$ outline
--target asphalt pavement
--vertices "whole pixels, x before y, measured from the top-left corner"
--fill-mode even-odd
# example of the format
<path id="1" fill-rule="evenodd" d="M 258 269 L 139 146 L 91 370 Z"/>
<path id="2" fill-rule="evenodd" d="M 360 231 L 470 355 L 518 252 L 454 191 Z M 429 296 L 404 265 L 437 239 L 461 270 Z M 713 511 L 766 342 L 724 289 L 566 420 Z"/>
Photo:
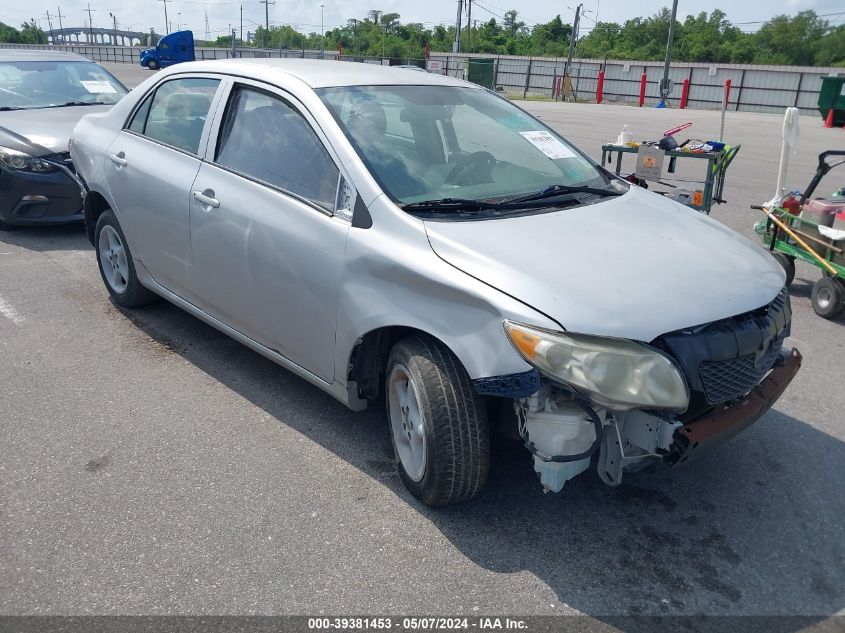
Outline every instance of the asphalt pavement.
<path id="1" fill-rule="evenodd" d="M 406 492 L 395 472 L 383 410 L 354 414 L 312 386 L 165 302 L 134 311 L 120 311 L 108 301 L 92 250 L 80 226 L 0 232 L 0 614 L 586 614 L 600 621 L 616 615 L 806 615 L 822 618 L 845 611 L 845 362 L 845 319 L 828 322 L 813 314 L 808 295 L 819 270 L 801 264 L 793 290 L 793 344 L 803 352 L 805 365 L 784 396 L 762 420 L 720 450 L 686 468 L 627 475 L 621 488 L 606 487 L 592 471 L 568 483 L 560 494 L 543 494 L 523 447 L 497 439 L 489 484 L 479 500 L 442 510 L 423 507 Z M 706 140 L 718 135 L 718 113 L 525 101 L 522 105 L 594 156 L 627 122 L 637 138 L 653 139 L 680 122 L 693 121 L 689 136 Z M 725 198 L 712 215 L 748 237 L 759 214 L 747 206 L 771 199 L 779 156 L 781 116 L 731 112 L 725 138 L 743 146 L 729 174 Z M 820 150 L 845 146 L 845 130 L 823 129 L 820 118 L 802 117 L 800 149 L 792 159 L 789 182 L 802 187 L 810 178 Z M 151 73 L 138 67 L 111 65 L 117 75 L 133 86 Z M 845 170 L 823 182 L 822 192 L 845 183 Z"/>

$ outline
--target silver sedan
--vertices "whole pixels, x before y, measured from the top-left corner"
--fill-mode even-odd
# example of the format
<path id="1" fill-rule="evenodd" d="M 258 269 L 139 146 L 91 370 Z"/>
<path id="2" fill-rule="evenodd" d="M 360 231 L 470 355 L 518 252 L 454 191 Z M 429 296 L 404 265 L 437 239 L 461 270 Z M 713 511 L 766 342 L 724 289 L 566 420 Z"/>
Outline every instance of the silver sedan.
<path id="1" fill-rule="evenodd" d="M 525 443 L 543 488 L 555 491 L 594 463 L 601 480 L 618 486 L 624 472 L 656 462 L 674 466 L 686 463 L 760 418 L 787 386 L 800 366 L 800 353 L 781 349 L 792 322 L 784 272 L 766 252 L 702 214 L 616 178 L 550 128 L 493 92 L 453 78 L 347 62 L 247 59 L 182 64 L 152 76 L 108 112 L 84 117 L 73 132 L 72 157 L 88 188 L 84 216 L 106 288 L 115 304 L 131 309 L 161 296 L 327 391 L 355 411 L 384 401 L 399 472 L 410 492 L 427 504 L 442 505 L 470 499 L 481 491 L 490 465 L 490 436 L 494 429 Z"/>

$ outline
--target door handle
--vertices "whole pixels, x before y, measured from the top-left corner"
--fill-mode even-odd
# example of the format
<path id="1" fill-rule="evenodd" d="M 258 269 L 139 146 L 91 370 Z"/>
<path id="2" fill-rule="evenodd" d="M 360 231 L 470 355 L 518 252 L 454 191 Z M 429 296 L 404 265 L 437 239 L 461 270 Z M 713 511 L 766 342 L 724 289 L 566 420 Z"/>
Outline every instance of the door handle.
<path id="1" fill-rule="evenodd" d="M 125 155 L 123 151 L 122 151 L 117 154 L 113 154 L 113 153 L 109 155 L 111 161 L 120 167 L 126 166 L 129 162 L 125 159 Z"/>
<path id="2" fill-rule="evenodd" d="M 209 189 L 202 191 L 192 191 L 192 197 L 202 204 L 207 206 L 209 211 L 212 208 L 217 208 L 220 206 L 220 202 L 214 197 L 214 191 Z"/>

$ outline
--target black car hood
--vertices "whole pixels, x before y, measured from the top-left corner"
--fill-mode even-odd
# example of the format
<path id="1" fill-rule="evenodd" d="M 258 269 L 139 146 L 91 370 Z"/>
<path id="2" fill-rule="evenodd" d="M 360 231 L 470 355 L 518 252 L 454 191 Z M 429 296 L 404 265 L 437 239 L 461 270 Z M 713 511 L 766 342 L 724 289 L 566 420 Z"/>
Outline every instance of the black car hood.
<path id="1" fill-rule="evenodd" d="M 0 144 L 36 156 L 43 156 L 51 154 L 69 152 L 68 143 L 77 122 L 84 115 L 108 110 L 111 105 L 97 105 L 95 106 L 76 106 L 49 108 L 40 108 L 0 112 Z"/>

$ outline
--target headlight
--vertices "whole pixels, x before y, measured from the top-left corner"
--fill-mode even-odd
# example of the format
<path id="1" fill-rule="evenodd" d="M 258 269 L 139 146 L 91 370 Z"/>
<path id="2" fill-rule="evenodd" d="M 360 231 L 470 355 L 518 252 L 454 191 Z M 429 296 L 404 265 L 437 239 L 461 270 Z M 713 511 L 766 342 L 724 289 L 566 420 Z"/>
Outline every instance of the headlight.
<path id="1" fill-rule="evenodd" d="M 506 321 L 504 325 L 508 337 L 525 360 L 551 377 L 587 393 L 595 403 L 621 412 L 635 408 L 664 409 L 680 411 L 687 409 L 689 396 L 686 384 L 679 370 L 668 357 L 642 344 L 627 340 L 551 331 Z"/>
<path id="2" fill-rule="evenodd" d="M 5 147 L 0 146 L 0 166 L 15 170 L 37 172 L 47 172 L 55 170 L 55 166 L 48 162 L 20 151 Z"/>

